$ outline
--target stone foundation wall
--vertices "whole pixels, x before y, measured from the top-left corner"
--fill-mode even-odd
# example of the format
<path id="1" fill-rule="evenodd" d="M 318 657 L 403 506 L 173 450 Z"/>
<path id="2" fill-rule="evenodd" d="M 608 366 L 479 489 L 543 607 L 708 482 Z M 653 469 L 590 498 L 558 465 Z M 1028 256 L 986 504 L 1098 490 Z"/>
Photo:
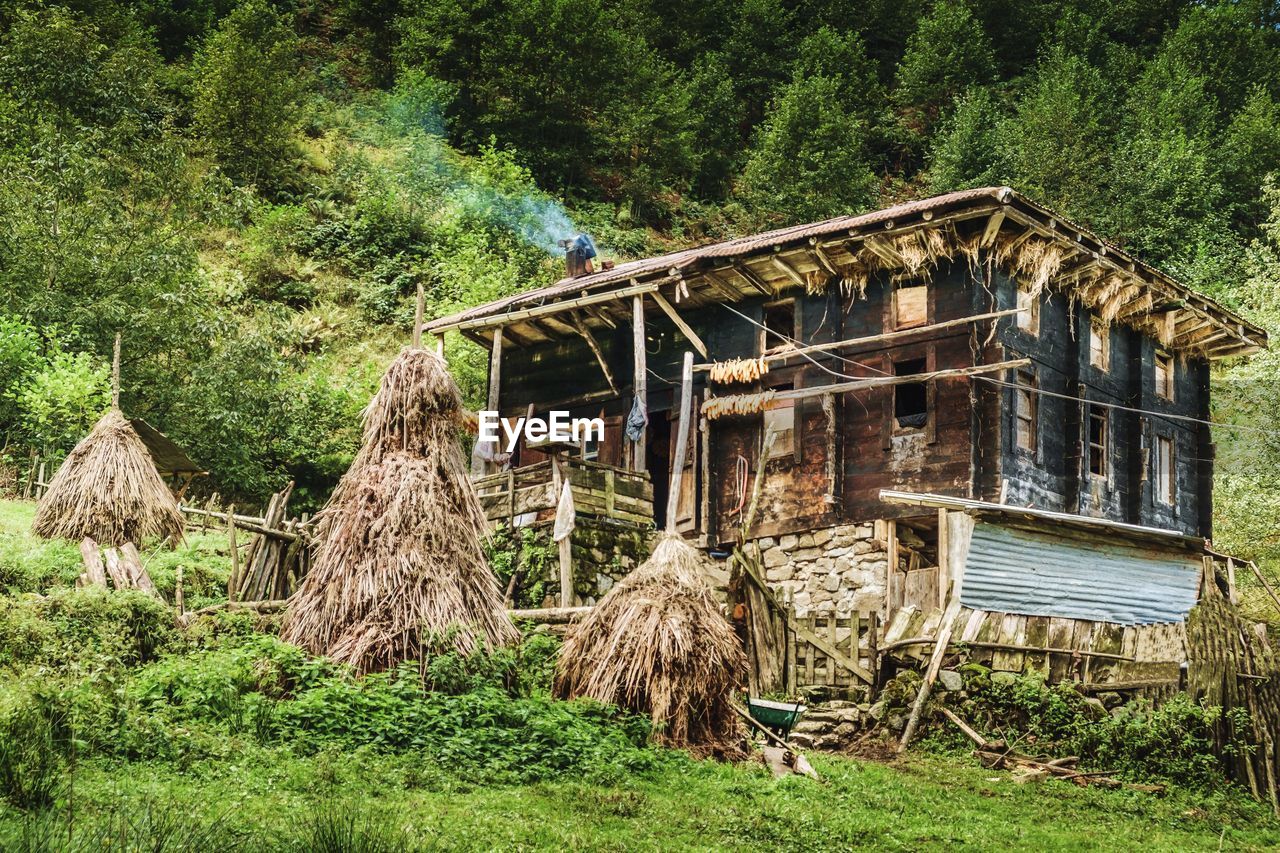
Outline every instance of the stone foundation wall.
<path id="1" fill-rule="evenodd" d="M 575 605 L 594 605 L 620 579 L 640 565 L 650 552 L 652 531 L 595 518 L 579 516 L 570 539 L 573 568 Z M 521 607 L 559 607 L 559 573 L 558 546 L 552 539 L 552 522 L 539 522 L 509 531 L 503 528 L 498 535 L 505 540 L 501 548 L 508 555 L 506 560 L 495 559 L 495 569 L 501 564 L 513 567 L 522 575 L 515 603 Z M 511 572 L 498 569 L 500 581 L 505 584 Z"/>
<path id="2" fill-rule="evenodd" d="M 886 587 L 888 555 L 886 542 L 874 537 L 874 524 L 867 523 L 836 526 L 805 533 L 763 538 L 757 541 L 761 550 L 766 580 L 784 602 L 791 602 L 797 616 L 822 615 L 845 617 L 860 611 L 877 611 L 882 608 Z"/>

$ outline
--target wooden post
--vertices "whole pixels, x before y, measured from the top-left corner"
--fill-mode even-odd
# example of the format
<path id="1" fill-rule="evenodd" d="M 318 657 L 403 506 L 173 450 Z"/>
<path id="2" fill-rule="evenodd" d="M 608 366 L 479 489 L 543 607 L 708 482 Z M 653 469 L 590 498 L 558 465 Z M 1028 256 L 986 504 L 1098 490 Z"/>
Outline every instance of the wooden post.
<path id="1" fill-rule="evenodd" d="M 47 481 L 46 478 L 46 462 L 41 460 L 37 477 L 37 483 L 35 493 L 37 500 L 42 499 L 45 493 Z"/>
<path id="2" fill-rule="evenodd" d="M 672 457 L 666 523 L 666 532 L 676 533 L 676 521 L 685 460 L 688 454 L 688 429 L 691 413 L 693 352 L 685 351 L 682 372 L 680 406 L 677 426 L 678 432 L 675 452 Z"/>
<path id="3" fill-rule="evenodd" d="M 119 409 L 120 385 L 121 336 L 121 333 L 117 332 L 114 342 L 113 350 L 112 373 L 111 381 L 112 385 L 112 405 L 114 409 Z"/>
<path id="4" fill-rule="evenodd" d="M 239 557 L 236 540 L 235 517 L 235 505 L 230 505 L 227 515 L 227 530 L 231 569 L 228 581 L 227 593 L 228 601 L 237 601 L 239 586 Z"/>
<path id="5" fill-rule="evenodd" d="M 182 565 L 178 565 L 175 570 L 175 604 L 178 615 L 180 616 L 185 613 L 184 582 L 184 573 Z"/>
<path id="6" fill-rule="evenodd" d="M 443 334 L 436 335 L 436 352 L 439 357 L 444 358 L 444 353 L 445 339 Z"/>
<path id="7" fill-rule="evenodd" d="M 573 595 L 573 581 L 571 543 L 572 535 L 558 541 L 558 564 L 559 568 L 560 604 L 562 608 L 572 607 Z M 565 458 L 560 451 L 556 451 L 551 458 L 553 481 L 553 500 L 558 512 L 559 501 L 567 473 L 562 476 L 561 461 Z"/>
<path id="8" fill-rule="evenodd" d="M 494 333 L 493 343 L 490 355 L 487 404 L 488 411 L 499 411 L 499 398 L 502 356 L 504 335 L 503 327 L 499 326 Z"/>
<path id="9" fill-rule="evenodd" d="M 948 526 L 947 512 L 946 508 L 938 508 L 937 554 L 938 564 L 937 581 L 938 593 L 937 600 L 939 608 L 944 607 L 948 597 L 950 581 L 950 566 L 947 525 Z"/>
<path id="10" fill-rule="evenodd" d="M 421 349 L 422 330 L 424 319 L 424 292 L 422 284 L 420 280 L 417 285 L 415 311 L 415 318 L 413 330 L 412 345 L 414 349 Z"/>
<path id="11" fill-rule="evenodd" d="M 634 396 L 647 408 L 647 359 L 643 296 L 639 294 L 632 297 L 633 325 L 633 382 Z M 642 429 L 640 439 L 633 445 L 633 470 L 646 471 L 646 449 L 647 427 Z"/>

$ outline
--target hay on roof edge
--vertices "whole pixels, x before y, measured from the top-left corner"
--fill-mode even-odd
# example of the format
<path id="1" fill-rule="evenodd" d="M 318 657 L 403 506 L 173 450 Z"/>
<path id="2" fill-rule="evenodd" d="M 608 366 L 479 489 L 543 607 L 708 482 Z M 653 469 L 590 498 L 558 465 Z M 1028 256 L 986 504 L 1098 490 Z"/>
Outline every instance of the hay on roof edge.
<path id="1" fill-rule="evenodd" d="M 139 544 L 147 540 L 182 535 L 184 518 L 172 493 L 156 469 L 150 453 L 129 422 L 118 409 L 112 408 L 74 448 L 57 471 L 40 501 L 32 527 L 38 537 L 79 541 L 89 537 L 102 546 L 117 547 L 129 542 Z"/>

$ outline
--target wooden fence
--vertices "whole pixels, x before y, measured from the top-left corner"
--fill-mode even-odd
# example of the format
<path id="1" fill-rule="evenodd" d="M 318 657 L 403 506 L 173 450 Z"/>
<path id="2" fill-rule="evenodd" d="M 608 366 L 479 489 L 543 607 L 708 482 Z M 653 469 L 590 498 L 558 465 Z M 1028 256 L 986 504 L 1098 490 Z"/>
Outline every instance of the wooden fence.
<path id="1" fill-rule="evenodd" d="M 570 481 L 576 512 L 623 521 L 643 526 L 653 523 L 653 485 L 647 472 L 638 472 L 589 460 L 570 458 L 558 460 L 559 468 Z M 552 459 L 473 480 L 490 523 L 512 523 L 521 516 L 537 516 L 554 512 L 560 496 L 554 492 L 556 478 Z"/>

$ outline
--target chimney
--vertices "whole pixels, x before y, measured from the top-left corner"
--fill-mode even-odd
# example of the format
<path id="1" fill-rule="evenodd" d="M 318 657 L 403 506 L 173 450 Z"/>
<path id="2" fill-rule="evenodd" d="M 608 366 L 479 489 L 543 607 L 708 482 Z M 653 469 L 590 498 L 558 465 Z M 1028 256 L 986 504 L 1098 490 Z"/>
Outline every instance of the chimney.
<path id="1" fill-rule="evenodd" d="M 572 238 L 559 241 L 559 245 L 566 249 L 566 273 L 569 278 L 576 278 L 595 272 L 592 260 L 597 257 L 596 248 L 590 236 L 585 233 L 581 233 Z"/>

